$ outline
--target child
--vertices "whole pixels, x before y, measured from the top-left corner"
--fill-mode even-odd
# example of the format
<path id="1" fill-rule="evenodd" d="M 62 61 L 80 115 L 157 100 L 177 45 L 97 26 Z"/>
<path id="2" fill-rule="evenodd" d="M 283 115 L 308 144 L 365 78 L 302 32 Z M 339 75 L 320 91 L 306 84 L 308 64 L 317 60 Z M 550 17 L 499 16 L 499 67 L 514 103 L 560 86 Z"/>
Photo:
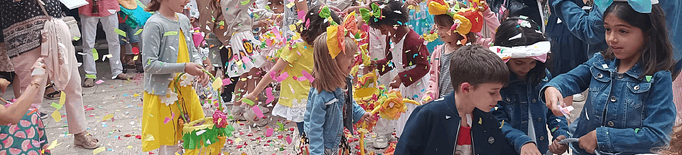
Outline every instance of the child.
<path id="1" fill-rule="evenodd" d="M 350 86 L 349 74 L 353 64 L 353 57 L 358 48 L 353 39 L 345 37 L 345 52 L 342 52 L 334 58 L 330 55 L 328 48 L 336 48 L 327 45 L 327 33 L 322 33 L 314 42 L 314 61 L 313 76 L 318 80 L 314 80 L 310 89 L 304 118 L 305 132 L 309 138 L 310 150 L 310 154 L 321 155 L 323 154 L 328 155 L 338 153 L 341 136 L 344 136 L 343 131 L 345 113 L 344 106 L 352 106 L 352 116 L 352 122 L 356 122 L 362 119 L 365 120 L 369 118 L 370 114 L 353 101 L 348 101 L 352 99 L 351 92 L 346 91 Z"/>
<path id="2" fill-rule="evenodd" d="M 318 12 L 322 9 L 330 9 L 325 6 L 316 6 L 307 12 L 306 21 L 311 21 L 308 27 L 302 26 L 300 33 L 303 41 L 284 47 L 281 52 L 278 61 L 266 75 L 269 76 L 279 77 L 280 74 L 287 73 L 288 75 L 281 83 L 280 99 L 273 109 L 273 115 L 281 116 L 290 121 L 297 122 L 299 133 L 303 133 L 303 115 L 305 114 L 308 94 L 311 80 L 300 81 L 293 78 L 296 77 L 305 77 L 303 72 L 309 73 L 313 73 L 313 52 L 314 46 L 313 41 L 319 36 L 324 33 L 331 22 L 326 20 L 333 19 L 334 22 L 339 23 L 341 22 L 334 11 L 330 11 L 330 18 L 324 18 L 319 16 Z M 273 81 L 271 77 L 267 77 L 262 79 L 252 93 L 245 96 L 245 98 L 253 101 L 267 85 Z M 324 79 L 314 78 L 320 80 L 326 80 Z"/>
<path id="3" fill-rule="evenodd" d="M 582 154 L 603 153 L 615 153 L 626 154 L 649 153 L 653 148 L 667 145 L 670 139 L 669 135 L 672 131 L 675 117 L 675 107 L 673 103 L 671 71 L 674 64 L 673 60 L 672 47 L 668 38 L 663 13 L 659 4 L 636 2 L 614 2 L 607 7 L 603 17 L 606 40 L 610 48 L 607 51 L 595 54 L 590 60 L 567 73 L 556 77 L 545 86 L 540 93 L 546 101 L 548 107 L 556 115 L 561 115 L 560 106 L 567 106 L 571 103 L 561 103 L 561 98 L 573 94 L 579 93 L 589 88 L 589 94 L 582 111 L 577 121 L 577 128 L 571 137 L 581 138 L 574 152 Z"/>
<path id="4" fill-rule="evenodd" d="M 395 151 L 395 155 L 412 154 L 446 154 L 469 155 L 473 154 L 500 155 L 517 154 L 505 140 L 500 128 L 500 124 L 489 111 L 502 99 L 498 91 L 509 81 L 509 72 L 503 61 L 491 51 L 478 45 L 463 46 L 457 50 L 450 60 L 452 64 L 460 64 L 450 67 L 450 75 L 455 91 L 439 99 L 424 105 L 418 106 L 408 120 L 405 126 L 404 134 L 399 140 Z"/>
<path id="5" fill-rule="evenodd" d="M 549 146 L 547 128 L 548 126 L 556 142 L 569 137 L 566 118 L 554 116 L 543 103 L 539 102 L 538 96 L 540 88 L 551 79 L 551 74 L 546 70 L 545 65 L 547 54 L 550 50 L 550 43 L 543 36 L 537 24 L 525 18 L 514 17 L 504 20 L 498 30 L 495 40 L 495 46 L 489 48 L 493 51 L 503 51 L 498 53 L 507 63 L 510 73 L 510 83 L 504 88 L 500 92 L 502 99 L 491 113 L 504 125 L 501 129 L 509 143 L 521 154 L 543 154 L 549 150 L 555 154 L 561 154 L 566 151 L 567 147 L 566 145 Z"/>
<path id="6" fill-rule="evenodd" d="M 437 33 L 440 38 L 445 44 L 437 46 L 431 55 L 430 62 L 431 65 L 429 73 L 429 86 L 422 98 L 422 103 L 427 103 L 435 99 L 441 98 L 450 93 L 454 90 L 449 82 L 449 68 L 451 65 L 449 62 L 450 57 L 455 50 L 469 43 L 473 43 L 488 47 L 492 43 L 493 39 L 489 38 L 479 38 L 476 33 L 481 32 L 481 29 L 484 24 L 483 20 L 477 20 L 477 18 L 483 17 L 490 32 L 491 37 L 495 35 L 495 31 L 499 25 L 496 15 L 489 9 L 484 0 L 481 4 L 480 8 L 460 9 L 459 11 L 451 9 L 448 3 L 442 0 L 429 0 L 428 3 L 434 5 L 429 5 L 430 13 L 434 15 L 434 22 Z M 460 27 L 473 27 L 469 30 L 460 30 L 456 29 L 453 33 L 451 29 L 456 20 L 460 20 Z M 468 22 L 461 22 L 461 17 L 467 18 Z M 462 7 L 467 7 L 461 3 L 456 3 L 453 5 L 458 5 Z M 477 16 L 479 12 L 484 16 Z M 436 7 L 439 5 L 444 7 Z M 482 10 L 484 11 L 474 11 L 476 10 Z"/>
<path id="7" fill-rule="evenodd" d="M 429 71 L 428 59 L 428 51 L 421 36 L 406 25 L 408 21 L 408 12 L 401 1 L 391 0 L 389 1 L 375 2 L 369 5 L 377 5 L 371 9 L 380 8 L 382 10 L 371 10 L 381 12 L 381 16 L 371 16 L 368 23 L 370 27 L 379 29 L 383 35 L 388 35 L 385 54 L 386 58 L 372 62 L 369 70 L 377 69 L 381 75 L 391 72 L 397 73 L 389 85 L 392 89 L 400 89 L 403 98 L 418 100 L 429 79 L 423 78 Z M 397 120 L 397 124 L 389 123 L 382 123 L 382 121 L 389 121 L 385 119 L 380 119 L 378 123 L 383 125 L 378 125 L 375 131 L 378 135 L 374 144 L 375 148 L 383 148 L 387 147 L 394 127 L 396 132 L 396 136 L 400 137 L 407 119 L 416 105 L 407 104 L 408 110 Z"/>
<path id="8" fill-rule="evenodd" d="M 242 108 L 238 108 L 241 104 L 240 100 L 243 96 L 242 95 L 249 93 L 254 89 L 257 82 L 262 76 L 260 69 L 265 60 L 262 54 L 261 56 L 259 45 L 261 44 L 259 40 L 255 39 L 253 32 L 253 20 L 249 11 L 256 0 L 250 0 L 246 1 L 240 0 L 223 0 L 219 2 L 222 9 L 222 14 L 225 20 L 224 24 L 229 40 L 229 48 L 231 48 L 232 53 L 220 53 L 227 55 L 227 62 L 225 71 L 228 76 L 233 77 L 240 77 L 236 82 L 234 94 L 236 98 L 234 104 L 233 104 L 236 109 L 232 109 L 232 114 L 236 120 L 244 120 L 243 113 L 246 111 Z"/>
<path id="9" fill-rule="evenodd" d="M 182 135 L 182 122 L 190 122 L 205 117 L 197 95 L 190 85 L 180 84 L 173 79 L 181 79 L 183 84 L 193 79 L 188 74 L 195 76 L 203 86 L 208 84 L 208 76 L 202 71 L 201 60 L 192 40 L 192 32 L 189 18 L 181 14 L 187 1 L 169 0 L 152 0 L 146 10 L 157 12 L 149 18 L 141 35 L 142 44 L 142 53 L 144 65 L 144 79 L 145 83 L 143 99 L 144 103 L 142 122 L 142 151 L 147 152 L 159 148 L 159 154 L 174 154 L 178 148 L 177 144 Z M 179 72 L 186 72 L 185 76 L 179 77 Z M 170 117 L 170 121 L 164 120 Z"/>

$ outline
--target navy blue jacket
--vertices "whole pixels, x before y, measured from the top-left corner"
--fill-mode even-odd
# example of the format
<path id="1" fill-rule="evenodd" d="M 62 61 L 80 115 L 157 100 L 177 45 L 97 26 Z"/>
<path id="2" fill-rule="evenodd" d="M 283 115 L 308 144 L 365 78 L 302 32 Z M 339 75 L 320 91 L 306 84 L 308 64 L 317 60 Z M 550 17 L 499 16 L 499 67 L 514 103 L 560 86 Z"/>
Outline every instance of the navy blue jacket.
<path id="1" fill-rule="evenodd" d="M 456 143 L 461 121 L 462 120 L 457 111 L 453 92 L 445 97 L 417 107 L 410 116 L 405 126 L 403 133 L 396 146 L 395 155 L 410 155 L 414 154 L 435 155 L 453 155 Z M 473 122 L 471 128 L 473 153 L 476 155 L 503 155 L 518 154 L 505 139 L 500 129 L 500 124 L 492 114 L 484 112 L 478 109 L 474 109 L 472 118 Z"/>

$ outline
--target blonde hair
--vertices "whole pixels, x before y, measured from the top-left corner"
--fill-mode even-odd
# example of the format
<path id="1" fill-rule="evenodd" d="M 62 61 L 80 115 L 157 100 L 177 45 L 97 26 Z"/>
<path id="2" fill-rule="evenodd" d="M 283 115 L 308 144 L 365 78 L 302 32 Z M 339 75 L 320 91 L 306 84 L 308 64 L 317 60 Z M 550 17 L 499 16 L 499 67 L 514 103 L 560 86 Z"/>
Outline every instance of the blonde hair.
<path id="1" fill-rule="evenodd" d="M 345 41 L 345 53 L 341 52 L 335 59 L 332 59 L 328 49 L 327 42 L 327 36 L 326 32 L 318 36 L 314 41 L 314 66 L 312 74 L 315 78 L 320 80 L 314 80 L 312 83 L 312 87 L 316 88 L 320 93 L 322 90 L 332 92 L 337 88 L 345 86 L 345 79 L 349 76 L 344 74 L 336 60 L 337 59 L 342 59 L 347 58 L 352 59 L 354 54 L 357 53 L 357 48 L 358 48 L 353 39 L 346 37 L 344 43 Z"/>

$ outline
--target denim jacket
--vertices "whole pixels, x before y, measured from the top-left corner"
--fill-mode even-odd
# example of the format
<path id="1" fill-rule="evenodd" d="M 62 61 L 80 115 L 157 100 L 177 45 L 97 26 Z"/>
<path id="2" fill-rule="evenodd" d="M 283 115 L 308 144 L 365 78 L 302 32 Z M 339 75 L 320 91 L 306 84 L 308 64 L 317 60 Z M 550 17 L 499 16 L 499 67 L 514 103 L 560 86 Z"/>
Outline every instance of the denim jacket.
<path id="1" fill-rule="evenodd" d="M 332 151 L 336 151 L 341 141 L 341 137 L 343 134 L 343 119 L 342 113 L 343 103 L 345 103 L 345 98 L 346 92 L 339 88 L 337 88 L 334 92 L 322 91 L 318 92 L 317 88 L 311 87 L 309 92 L 308 101 L 304 118 L 304 129 L 306 134 L 309 139 L 310 149 L 310 154 L 316 155 L 320 155 L 324 154 L 325 149 L 331 149 Z M 353 101 L 353 121 L 354 123 L 361 119 L 365 112 L 365 110 Z"/>
<path id="2" fill-rule="evenodd" d="M 552 78 L 550 73 L 546 70 L 546 77 L 538 84 L 530 84 L 524 81 L 518 80 L 515 75 L 511 75 L 511 80 L 507 87 L 500 90 L 502 99 L 491 113 L 501 122 L 505 121 L 501 129 L 509 143 L 514 147 L 517 152 L 521 152 L 521 148 L 525 143 L 534 142 L 540 152 L 547 152 L 549 144 L 548 126 L 554 139 L 561 135 L 568 137 L 568 125 L 565 117 L 557 117 L 546 107 L 545 103 L 538 99 L 538 94 L 541 88 Z M 530 108 L 534 127 L 536 142 L 532 141 L 528 134 L 528 108 Z"/>
<path id="3" fill-rule="evenodd" d="M 603 154 L 625 154 L 648 153 L 654 148 L 667 145 L 671 139 L 668 134 L 672 132 L 676 111 L 673 101 L 671 72 L 667 71 L 659 71 L 651 75 L 644 75 L 641 63 L 635 65 L 623 74 L 617 73 L 618 59 L 605 60 L 601 54 L 597 53 L 588 61 L 567 73 L 558 76 L 545 85 L 540 93 L 542 99 L 544 99 L 544 89 L 548 87 L 556 87 L 564 97 L 579 93 L 589 88 L 589 94 L 582 111 L 577 121 L 577 127 L 573 137 L 578 138 L 596 129 L 598 145 L 596 150 Z M 578 154 L 588 154 L 584 149 L 576 148 Z M 579 146 L 575 142 L 573 146 Z"/>
<path id="4" fill-rule="evenodd" d="M 581 7 L 580 7 L 571 0 L 549 0 L 547 5 L 550 5 L 551 12 L 556 14 L 566 25 L 568 27 L 572 34 L 579 38 L 588 44 L 588 51 L 591 53 L 608 48 L 605 39 L 605 31 L 603 24 L 602 12 L 598 11 L 597 7 L 595 4 L 589 13 L 584 12 Z M 679 11 L 682 7 L 682 4 L 677 0 L 661 0 L 659 4 L 665 13 L 666 24 L 669 34 L 669 38 L 672 44 L 675 48 L 674 53 L 675 60 L 682 58 L 682 33 L 678 33 L 682 26 L 682 19 Z"/>

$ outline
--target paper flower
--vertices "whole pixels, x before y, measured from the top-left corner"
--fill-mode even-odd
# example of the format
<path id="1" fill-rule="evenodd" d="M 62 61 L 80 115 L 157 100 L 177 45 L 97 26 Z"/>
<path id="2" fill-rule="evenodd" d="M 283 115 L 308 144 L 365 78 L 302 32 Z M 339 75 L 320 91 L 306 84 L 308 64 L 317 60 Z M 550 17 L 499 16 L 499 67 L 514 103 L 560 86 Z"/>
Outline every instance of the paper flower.
<path id="1" fill-rule="evenodd" d="M 181 80 L 180 82 L 180 86 L 185 87 L 183 86 L 188 86 L 192 85 L 192 84 L 194 80 L 194 76 L 187 74 L 183 74 L 180 79 Z"/>
<path id="2" fill-rule="evenodd" d="M 400 91 L 396 90 L 392 90 L 388 92 L 383 94 L 382 95 L 377 102 L 377 103 L 381 103 L 380 105 L 376 106 L 372 113 L 373 114 L 379 113 L 381 117 L 390 120 L 394 120 L 399 118 L 401 114 L 406 112 L 407 108 L 406 104 L 404 103 L 409 103 L 417 105 L 420 105 L 420 103 L 413 100 L 408 99 L 404 99 L 401 94 Z"/>
<path id="3" fill-rule="evenodd" d="M 167 106 L 174 104 L 178 99 L 178 94 L 177 94 L 170 90 L 168 90 L 166 95 L 164 96 L 160 96 L 160 98 L 161 102 L 165 104 Z"/>

